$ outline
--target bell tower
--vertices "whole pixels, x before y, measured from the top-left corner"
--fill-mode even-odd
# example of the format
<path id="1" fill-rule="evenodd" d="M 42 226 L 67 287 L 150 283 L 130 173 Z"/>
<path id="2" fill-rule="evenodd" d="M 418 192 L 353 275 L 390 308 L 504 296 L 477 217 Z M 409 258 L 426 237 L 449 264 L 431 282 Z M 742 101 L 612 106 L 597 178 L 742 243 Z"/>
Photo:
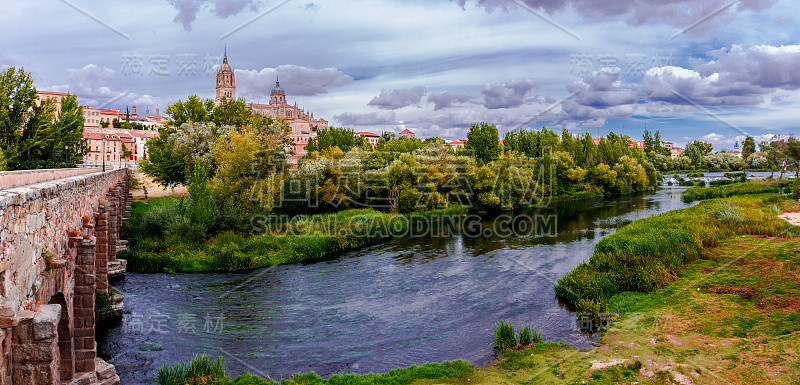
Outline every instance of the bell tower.
<path id="1" fill-rule="evenodd" d="M 228 63 L 226 48 L 225 51 L 222 64 L 217 72 L 216 83 L 216 90 L 215 105 L 219 105 L 223 97 L 229 100 L 235 99 L 235 79 L 233 71 Z"/>

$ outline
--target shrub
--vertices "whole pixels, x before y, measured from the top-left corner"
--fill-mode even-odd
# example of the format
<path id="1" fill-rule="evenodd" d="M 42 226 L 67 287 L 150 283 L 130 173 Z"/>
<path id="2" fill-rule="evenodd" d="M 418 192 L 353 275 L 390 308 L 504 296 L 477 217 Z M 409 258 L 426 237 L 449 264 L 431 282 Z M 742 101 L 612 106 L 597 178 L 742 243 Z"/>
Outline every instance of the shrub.
<path id="1" fill-rule="evenodd" d="M 691 172 L 687 174 L 687 177 L 704 177 L 704 173 L 698 172 Z"/>
<path id="2" fill-rule="evenodd" d="M 517 344 L 514 328 L 512 323 L 507 321 L 498 321 L 495 326 L 494 339 L 494 350 L 501 351 L 514 348 Z"/>

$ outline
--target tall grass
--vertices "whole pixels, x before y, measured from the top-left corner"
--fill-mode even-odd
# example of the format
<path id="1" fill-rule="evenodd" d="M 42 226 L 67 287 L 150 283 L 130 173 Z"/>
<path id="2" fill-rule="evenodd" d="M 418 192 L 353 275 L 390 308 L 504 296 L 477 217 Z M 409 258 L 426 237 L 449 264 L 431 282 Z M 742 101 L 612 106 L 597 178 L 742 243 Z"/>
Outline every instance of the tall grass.
<path id="1" fill-rule="evenodd" d="M 216 357 L 203 355 L 196 356 L 188 363 L 183 363 L 170 367 L 166 365 L 162 366 L 156 374 L 156 380 L 159 385 L 201 385 L 222 384 L 228 379 L 225 374 L 225 365 L 222 357 Z"/>
<path id="2" fill-rule="evenodd" d="M 762 207 L 775 199 L 775 195 L 752 195 L 723 199 L 707 200 L 695 206 L 656 215 L 635 221 L 599 241 L 588 261 L 582 263 L 569 273 L 559 279 L 555 287 L 556 294 L 576 306 L 579 311 L 590 313 L 595 321 L 600 321 L 600 316 L 607 311 L 607 301 L 615 294 L 626 291 L 648 292 L 659 289 L 674 281 L 681 270 L 689 263 L 709 256 L 708 248 L 717 246 L 722 238 L 736 234 L 748 234 L 772 236 L 795 236 L 799 229 L 777 218 Z"/>
<path id="3" fill-rule="evenodd" d="M 749 183 L 736 183 L 722 186 L 706 188 L 694 188 L 688 189 L 682 193 L 681 199 L 685 202 L 690 202 L 714 198 L 722 198 L 737 195 L 775 193 L 779 193 L 779 186 L 771 184 Z"/>
<path id="4" fill-rule="evenodd" d="M 457 379 L 463 381 L 473 372 L 474 368 L 470 363 L 459 361 L 446 361 L 442 363 L 430 363 L 419 366 L 414 365 L 404 368 L 393 369 L 383 374 L 336 374 L 326 380 L 312 372 L 293 375 L 291 380 L 287 379 L 281 380 L 280 384 L 335 385 L 406 385 L 418 380 L 430 380 Z M 194 357 L 188 364 L 184 363 L 171 367 L 163 366 L 156 375 L 157 383 L 161 385 L 276 385 L 279 383 L 250 374 L 243 374 L 233 379 L 226 376 L 224 362 L 221 357 L 213 357 L 202 355 Z"/>
<path id="5" fill-rule="evenodd" d="M 494 339 L 494 350 L 501 351 L 512 349 L 517 346 L 517 341 L 513 324 L 508 321 L 499 321 L 495 324 Z"/>

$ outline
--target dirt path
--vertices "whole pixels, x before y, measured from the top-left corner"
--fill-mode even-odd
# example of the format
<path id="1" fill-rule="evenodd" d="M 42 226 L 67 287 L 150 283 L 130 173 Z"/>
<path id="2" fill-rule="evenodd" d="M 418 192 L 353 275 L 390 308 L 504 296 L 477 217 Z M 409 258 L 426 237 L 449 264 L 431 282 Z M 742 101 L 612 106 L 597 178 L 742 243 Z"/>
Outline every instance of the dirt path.
<path id="1" fill-rule="evenodd" d="M 140 185 L 136 188 L 131 190 L 131 193 L 134 199 L 143 199 L 145 196 L 143 187 L 146 187 L 147 194 L 148 198 L 161 197 L 175 195 L 189 195 L 186 187 L 182 185 L 172 188 L 165 187 L 160 184 L 154 182 L 152 178 L 141 175 L 135 178 L 137 179 Z"/>
<path id="2" fill-rule="evenodd" d="M 791 224 L 800 226 L 800 213 L 785 213 L 780 215 L 779 214 L 779 218 L 783 219 Z"/>

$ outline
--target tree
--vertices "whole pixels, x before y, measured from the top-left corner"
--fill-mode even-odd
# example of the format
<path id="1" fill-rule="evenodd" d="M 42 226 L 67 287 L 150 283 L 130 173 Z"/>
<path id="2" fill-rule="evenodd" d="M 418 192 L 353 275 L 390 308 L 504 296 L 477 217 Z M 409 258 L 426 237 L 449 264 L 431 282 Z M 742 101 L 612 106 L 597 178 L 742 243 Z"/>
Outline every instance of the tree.
<path id="1" fill-rule="evenodd" d="M 185 164 L 185 159 L 181 154 L 174 150 L 173 143 L 170 142 L 170 135 L 173 133 L 167 128 L 163 128 L 159 130 L 159 136 L 153 138 L 148 141 L 148 156 L 139 160 L 139 166 L 142 172 L 149 176 L 153 177 L 155 182 L 159 183 L 165 186 L 173 186 L 186 183 Z"/>
<path id="2" fill-rule="evenodd" d="M 185 101 L 179 101 L 170 105 L 165 109 L 165 113 L 171 118 L 168 124 L 174 127 L 178 127 L 187 122 L 208 122 L 212 120 L 212 115 L 214 108 L 214 101 L 210 99 L 201 99 L 196 95 L 192 95 Z"/>
<path id="3" fill-rule="evenodd" d="M 472 125 L 467 135 L 467 140 L 465 144 L 465 149 L 472 152 L 475 158 L 481 165 L 489 162 L 497 158 L 500 154 L 499 134 L 496 126 L 482 122 L 482 123 Z"/>
<path id="4" fill-rule="evenodd" d="M 796 174 L 795 178 L 800 180 L 800 141 L 794 138 L 790 138 L 786 144 L 786 152 L 787 158 L 793 162 L 796 168 Z"/>
<path id="5" fill-rule="evenodd" d="M 331 127 L 326 129 L 325 128 L 317 130 L 317 137 L 310 140 L 305 148 L 310 153 L 315 151 L 322 152 L 337 147 L 342 151 L 346 153 L 355 147 L 363 147 L 364 143 L 364 138 L 356 134 L 352 129 L 344 128 Z"/>
<path id="6" fill-rule="evenodd" d="M 692 160 L 692 164 L 695 169 L 701 169 L 704 165 L 703 160 L 704 156 L 710 154 L 713 149 L 713 145 L 707 142 L 693 141 L 687 145 L 684 151 L 684 155 L 688 157 Z"/>
<path id="7" fill-rule="evenodd" d="M 747 136 L 743 143 L 742 154 L 742 158 L 746 161 L 749 157 L 751 155 L 756 152 L 756 146 L 754 138 L 751 136 Z"/>
<path id="8" fill-rule="evenodd" d="M 79 162 L 87 149 L 83 138 L 83 112 L 74 95 L 68 95 L 62 99 L 60 115 L 56 119 L 56 108 L 53 100 L 46 100 L 36 105 L 36 90 L 32 83 L 31 76 L 23 70 L 12 67 L 0 74 L 0 149 L 5 155 L 6 168 L 14 170 L 64 167 L 65 156 L 69 161 L 69 167 Z"/>
<path id="9" fill-rule="evenodd" d="M 232 126 L 237 128 L 241 128 L 249 124 L 253 115 L 251 108 L 246 104 L 245 100 L 241 98 L 234 100 L 229 100 L 223 97 L 220 104 L 212 109 L 210 115 L 210 121 L 219 126 Z"/>

